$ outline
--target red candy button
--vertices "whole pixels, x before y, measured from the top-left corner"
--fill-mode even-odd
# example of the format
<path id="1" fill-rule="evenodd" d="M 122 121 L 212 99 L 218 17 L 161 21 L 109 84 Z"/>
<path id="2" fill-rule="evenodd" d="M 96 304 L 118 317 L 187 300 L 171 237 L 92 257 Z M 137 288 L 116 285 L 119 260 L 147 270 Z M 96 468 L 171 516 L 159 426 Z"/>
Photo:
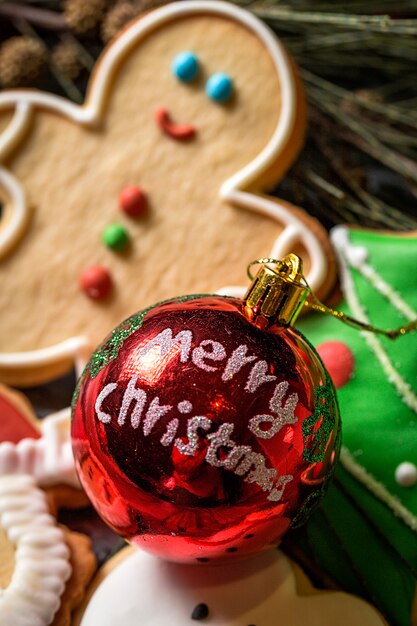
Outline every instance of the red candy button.
<path id="1" fill-rule="evenodd" d="M 86 269 L 81 275 L 79 281 L 80 287 L 85 294 L 92 299 L 99 300 L 106 298 L 109 294 L 112 288 L 112 280 L 110 274 L 107 269 L 101 266 L 93 266 Z"/>
<path id="2" fill-rule="evenodd" d="M 130 217 L 135 218 L 141 216 L 144 212 L 146 210 L 147 200 L 146 194 L 143 189 L 137 186 L 131 185 L 126 187 L 120 192 L 119 199 L 119 205 L 121 210 Z"/>
<path id="3" fill-rule="evenodd" d="M 322 359 L 329 373 L 335 387 L 340 388 L 347 384 L 351 378 L 354 370 L 355 364 L 354 356 L 350 349 L 345 343 L 338 341 L 328 341 L 317 346 L 317 351 Z"/>

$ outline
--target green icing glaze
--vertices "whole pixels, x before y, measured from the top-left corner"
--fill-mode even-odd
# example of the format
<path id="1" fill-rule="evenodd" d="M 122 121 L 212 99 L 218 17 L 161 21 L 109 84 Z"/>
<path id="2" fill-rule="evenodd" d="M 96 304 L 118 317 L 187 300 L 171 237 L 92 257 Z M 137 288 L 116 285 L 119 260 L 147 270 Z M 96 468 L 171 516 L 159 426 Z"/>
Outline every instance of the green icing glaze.
<path id="1" fill-rule="evenodd" d="M 193 295 L 188 295 L 173 299 L 166 300 L 155 304 L 141 311 L 125 320 L 114 329 L 107 340 L 97 348 L 97 350 L 93 353 L 87 366 L 89 370 L 91 378 L 95 378 L 101 370 L 117 357 L 125 341 L 136 331 L 142 326 L 147 313 L 157 307 L 170 302 L 182 303 L 200 298 L 207 297 L 205 294 L 197 294 Z"/>
<path id="2" fill-rule="evenodd" d="M 359 464 L 381 483 L 405 506 L 417 516 L 417 485 L 412 488 L 403 488 L 395 481 L 395 468 L 405 460 L 417 463 L 417 415 L 401 401 L 397 391 L 389 381 L 374 353 L 370 350 L 361 333 L 332 318 L 316 315 L 304 320 L 300 325 L 302 330 L 316 346 L 323 342 L 334 340 L 342 341 L 352 350 L 355 360 L 355 370 L 351 381 L 337 392 L 344 427 L 343 442 Z M 415 276 L 417 259 L 417 239 L 353 231 L 349 235 L 356 246 L 365 246 L 369 254 L 368 262 L 402 297 L 412 308 L 417 309 L 417 290 L 412 284 Z M 357 293 L 373 324 L 385 328 L 392 328 L 404 324 L 405 320 L 354 268 L 351 272 Z M 382 337 L 380 341 L 397 369 L 417 392 L 417 332 L 392 341 Z M 352 313 L 344 301 L 339 309 L 351 315 Z"/>
<path id="3" fill-rule="evenodd" d="M 366 597 L 383 611 L 392 625 L 409 626 L 411 607 L 417 579 L 417 535 L 362 483 L 354 478 L 340 465 L 335 480 L 321 506 L 304 528 L 296 531 L 293 538 L 306 554 L 348 590 Z M 343 424 L 343 443 L 358 463 L 413 515 L 417 516 L 417 485 L 406 489 L 395 481 L 395 469 L 401 462 L 410 461 L 417 465 L 417 416 L 403 401 L 361 333 L 332 318 L 316 315 L 300 320 L 300 328 L 316 346 L 325 341 L 343 341 L 351 350 L 355 359 L 355 370 L 350 382 L 337 391 Z M 417 238 L 349 230 L 350 241 L 356 246 L 365 247 L 368 252 L 367 262 L 401 297 L 408 305 L 417 311 L 417 290 L 415 286 L 417 259 Z M 385 328 L 393 328 L 404 324 L 406 320 L 355 268 L 349 269 L 359 299 L 373 325 Z M 416 392 L 417 388 L 417 332 L 392 341 L 381 337 L 381 343 L 396 369 Z M 353 313 L 344 301 L 338 308 L 349 314 Z"/>
<path id="4" fill-rule="evenodd" d="M 293 544 L 303 551 L 304 555 L 321 570 L 327 572 L 335 582 L 350 592 L 364 597 L 377 606 L 392 626 L 410 626 L 410 616 L 416 582 L 415 571 L 417 563 L 417 544 L 414 533 L 339 464 L 335 477 L 320 507 L 303 527 L 290 532 L 287 538 L 289 550 Z"/>

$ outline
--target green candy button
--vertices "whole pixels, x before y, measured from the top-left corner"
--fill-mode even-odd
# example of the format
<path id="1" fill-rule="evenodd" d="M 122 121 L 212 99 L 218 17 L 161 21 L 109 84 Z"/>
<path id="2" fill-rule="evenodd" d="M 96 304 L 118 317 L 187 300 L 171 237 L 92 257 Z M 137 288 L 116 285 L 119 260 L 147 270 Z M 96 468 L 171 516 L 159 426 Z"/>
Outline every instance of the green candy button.
<path id="1" fill-rule="evenodd" d="M 118 224 L 109 224 L 104 231 L 102 236 L 104 244 L 109 248 L 116 251 L 121 251 L 127 246 L 128 242 L 128 235 L 125 229 L 122 225 Z"/>

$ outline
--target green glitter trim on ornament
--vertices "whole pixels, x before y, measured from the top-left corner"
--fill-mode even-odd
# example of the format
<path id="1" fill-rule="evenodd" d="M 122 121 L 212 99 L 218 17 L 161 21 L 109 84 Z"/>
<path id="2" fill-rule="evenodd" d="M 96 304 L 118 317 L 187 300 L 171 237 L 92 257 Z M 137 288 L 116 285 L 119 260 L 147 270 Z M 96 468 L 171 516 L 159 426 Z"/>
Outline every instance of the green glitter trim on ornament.
<path id="1" fill-rule="evenodd" d="M 71 421 L 72 421 L 75 408 L 76 404 L 77 404 L 81 388 L 82 382 L 87 371 L 89 366 L 89 361 L 85 366 L 83 371 L 81 375 L 78 379 L 76 385 L 72 398 L 71 403 Z"/>
<path id="2" fill-rule="evenodd" d="M 328 477 L 326 477 L 321 487 L 309 495 L 302 506 L 296 514 L 292 520 L 291 525 L 291 529 L 297 528 L 305 524 L 307 520 L 320 503 L 325 494 L 327 490 L 328 484 Z"/>
<path id="3" fill-rule="evenodd" d="M 136 331 L 141 328 L 147 313 L 157 307 L 171 302 L 182 303 L 208 296 L 205 294 L 197 294 L 195 295 L 189 295 L 167 300 L 154 304 L 125 320 L 113 330 L 108 340 L 103 343 L 92 355 L 88 364 L 91 379 L 96 377 L 101 370 L 117 357 L 126 340 Z"/>
<path id="4" fill-rule="evenodd" d="M 334 462 L 324 477 L 323 481 L 319 488 L 310 494 L 291 522 L 291 528 L 297 528 L 304 525 L 314 511 L 319 505 L 326 494 L 328 490 L 330 482 L 334 475 L 338 464 L 337 461 L 340 453 L 341 443 L 341 431 L 340 420 L 339 422 L 339 426 L 337 430 L 334 450 L 336 457 Z"/>
<path id="5" fill-rule="evenodd" d="M 335 417 L 330 400 L 334 395 L 334 388 L 329 376 L 326 371 L 325 383 L 315 388 L 314 393 L 315 402 L 314 411 L 302 424 L 302 429 L 304 444 L 303 460 L 312 463 L 317 463 L 323 460 L 329 436 L 335 425 Z"/>

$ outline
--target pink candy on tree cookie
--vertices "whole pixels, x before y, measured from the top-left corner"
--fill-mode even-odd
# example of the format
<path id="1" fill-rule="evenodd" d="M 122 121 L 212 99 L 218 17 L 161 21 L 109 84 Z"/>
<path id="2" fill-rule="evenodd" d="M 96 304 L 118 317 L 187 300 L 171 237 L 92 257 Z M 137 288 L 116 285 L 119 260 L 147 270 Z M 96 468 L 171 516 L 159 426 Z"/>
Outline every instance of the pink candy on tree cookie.
<path id="1" fill-rule="evenodd" d="M 281 179 L 301 147 L 305 121 L 305 103 L 294 65 L 273 33 L 251 14 L 228 3 L 195 1 L 167 5 L 134 22 L 108 48 L 97 65 L 82 107 L 59 97 L 33 90 L 0 93 L 0 192 L 4 207 L 0 228 L 0 317 L 0 376 L 3 381 L 22 385 L 47 380 L 88 357 L 95 344 L 115 325 L 133 311 L 180 293 L 215 292 L 241 295 L 246 263 L 269 254 L 279 259 L 292 250 L 303 255 L 310 285 L 322 296 L 330 289 L 334 278 L 333 258 L 323 228 L 304 212 L 264 193 Z M 146 211 L 142 211 L 143 196 L 126 198 L 126 189 L 146 190 Z M 108 275 L 96 271 L 86 277 L 87 269 L 104 268 Z"/>

